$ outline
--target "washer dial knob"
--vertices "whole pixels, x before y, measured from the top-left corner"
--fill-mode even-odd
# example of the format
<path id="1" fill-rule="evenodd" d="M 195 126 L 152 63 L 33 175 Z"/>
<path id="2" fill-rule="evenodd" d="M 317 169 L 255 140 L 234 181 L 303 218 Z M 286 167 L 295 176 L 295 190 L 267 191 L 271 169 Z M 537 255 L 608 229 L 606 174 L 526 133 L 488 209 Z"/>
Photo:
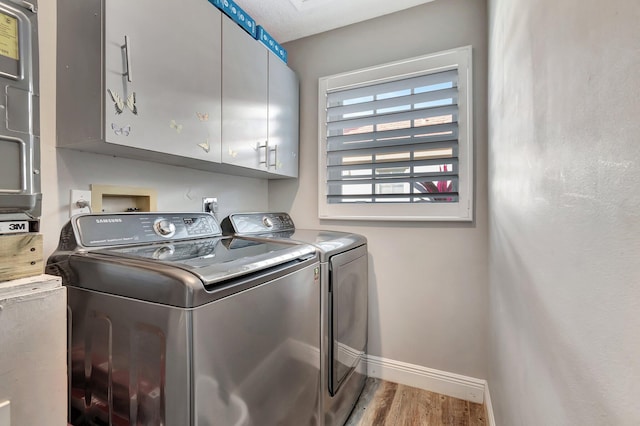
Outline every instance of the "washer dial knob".
<path id="1" fill-rule="evenodd" d="M 156 221 L 154 225 L 154 231 L 160 236 L 167 238 L 169 238 L 175 234 L 176 228 L 174 224 L 170 221 L 166 219 L 161 219 Z"/>
<path id="2" fill-rule="evenodd" d="M 265 226 L 270 229 L 274 226 L 273 222 L 269 217 L 265 216 L 262 221 Z"/>

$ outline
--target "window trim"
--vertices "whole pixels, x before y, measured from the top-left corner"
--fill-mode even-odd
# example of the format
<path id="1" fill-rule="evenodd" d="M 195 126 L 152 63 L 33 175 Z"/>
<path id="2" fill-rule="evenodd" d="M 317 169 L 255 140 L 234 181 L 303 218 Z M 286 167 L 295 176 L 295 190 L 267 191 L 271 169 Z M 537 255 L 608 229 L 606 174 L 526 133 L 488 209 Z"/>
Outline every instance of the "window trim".
<path id="1" fill-rule="evenodd" d="M 320 219 L 398 221 L 473 221 L 473 195 L 474 191 L 473 178 L 473 131 L 472 46 L 465 46 L 454 49 L 320 78 L 318 102 L 319 109 L 318 152 L 319 158 L 318 181 L 318 214 Z M 331 91 L 384 83 L 390 81 L 450 70 L 458 68 L 458 126 L 459 138 L 458 142 L 459 156 L 459 201 L 455 203 L 437 203 L 395 204 L 383 203 L 331 204 L 327 202 L 327 144 L 326 109 L 327 93 Z"/>

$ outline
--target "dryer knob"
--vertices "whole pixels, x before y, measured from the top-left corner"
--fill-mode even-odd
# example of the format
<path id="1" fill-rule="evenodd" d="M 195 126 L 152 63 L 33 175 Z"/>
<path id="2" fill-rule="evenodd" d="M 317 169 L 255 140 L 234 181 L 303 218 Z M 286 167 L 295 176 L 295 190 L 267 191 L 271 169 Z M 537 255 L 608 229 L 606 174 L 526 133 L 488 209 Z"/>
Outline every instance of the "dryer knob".
<path id="1" fill-rule="evenodd" d="M 168 220 L 164 219 L 155 223 L 154 229 L 157 234 L 164 237 L 170 237 L 174 235 L 176 228 L 174 224 Z"/>

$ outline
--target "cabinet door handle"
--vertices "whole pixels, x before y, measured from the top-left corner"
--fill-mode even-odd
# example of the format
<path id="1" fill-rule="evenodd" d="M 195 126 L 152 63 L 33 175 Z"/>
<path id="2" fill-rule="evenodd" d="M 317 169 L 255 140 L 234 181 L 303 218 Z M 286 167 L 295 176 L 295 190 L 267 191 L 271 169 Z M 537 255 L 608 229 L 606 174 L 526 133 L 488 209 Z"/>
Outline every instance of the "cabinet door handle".
<path id="1" fill-rule="evenodd" d="M 127 77 L 127 82 L 132 82 L 132 71 L 131 69 L 130 50 L 129 38 L 126 34 L 124 37 L 125 43 L 124 41 L 124 45 L 121 46 L 121 49 L 123 49 L 125 53 L 126 71 L 122 75 Z"/>
<path id="2" fill-rule="evenodd" d="M 278 154 L 278 145 L 275 145 L 275 147 L 270 149 L 269 148 L 269 152 L 273 152 L 274 154 L 274 162 L 268 164 L 268 167 L 274 167 L 276 170 L 278 161 L 277 162 Z"/>
<path id="3" fill-rule="evenodd" d="M 257 149 L 259 158 L 260 160 L 260 150 L 265 148 L 264 161 L 259 161 L 259 164 L 264 164 L 267 169 L 269 166 L 268 162 L 269 150 L 268 145 L 268 141 L 264 141 L 264 145 L 260 145 L 259 141 Z"/>

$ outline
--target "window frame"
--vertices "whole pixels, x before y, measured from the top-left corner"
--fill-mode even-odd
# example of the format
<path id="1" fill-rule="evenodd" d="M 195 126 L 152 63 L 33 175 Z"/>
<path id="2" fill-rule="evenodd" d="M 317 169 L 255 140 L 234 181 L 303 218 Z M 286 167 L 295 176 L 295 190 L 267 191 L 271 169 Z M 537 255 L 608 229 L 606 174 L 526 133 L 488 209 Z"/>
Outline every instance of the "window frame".
<path id="1" fill-rule="evenodd" d="M 320 78 L 318 86 L 319 124 L 318 154 L 319 158 L 318 181 L 318 214 L 320 219 L 396 221 L 473 221 L 473 195 L 474 191 L 473 178 L 473 123 L 472 56 L 472 46 L 466 46 L 458 48 Z M 349 89 L 445 71 L 458 69 L 458 139 L 459 169 L 458 173 L 459 191 L 459 202 L 449 203 L 327 203 L 327 93 L 338 90 Z"/>

